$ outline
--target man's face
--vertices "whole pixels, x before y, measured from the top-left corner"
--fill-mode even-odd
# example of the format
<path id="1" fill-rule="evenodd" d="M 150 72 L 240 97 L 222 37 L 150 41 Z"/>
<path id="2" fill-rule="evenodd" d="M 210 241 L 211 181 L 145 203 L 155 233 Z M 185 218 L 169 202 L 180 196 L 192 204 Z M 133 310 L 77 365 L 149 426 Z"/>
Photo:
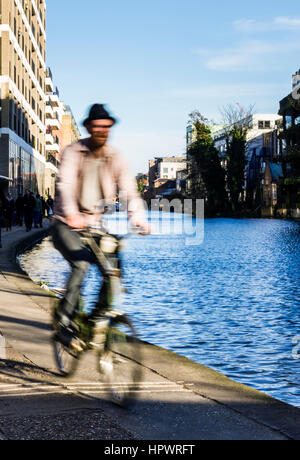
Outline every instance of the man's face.
<path id="1" fill-rule="evenodd" d="M 110 130 L 114 123 L 110 120 L 105 119 L 103 120 L 95 120 L 91 121 L 89 125 L 87 125 L 87 129 L 90 135 L 91 135 L 91 139 L 94 145 L 98 147 L 101 147 L 105 145 L 107 141 L 109 136 Z"/>

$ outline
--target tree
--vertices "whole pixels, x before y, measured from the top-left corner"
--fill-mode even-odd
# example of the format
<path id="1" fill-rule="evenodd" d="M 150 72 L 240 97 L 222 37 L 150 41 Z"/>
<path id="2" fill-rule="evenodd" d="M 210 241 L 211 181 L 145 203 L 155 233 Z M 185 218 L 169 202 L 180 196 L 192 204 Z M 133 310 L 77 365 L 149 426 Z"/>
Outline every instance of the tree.
<path id="1" fill-rule="evenodd" d="M 235 213 L 239 207 L 240 199 L 244 191 L 245 177 L 245 170 L 247 163 L 247 135 L 251 126 L 252 116 L 254 106 L 250 106 L 247 111 L 237 104 L 238 108 L 234 106 L 230 105 L 224 108 L 221 112 L 225 126 L 224 130 L 226 139 L 227 151 L 227 186 L 229 193 L 232 209 Z"/>
<path id="2" fill-rule="evenodd" d="M 227 184 L 229 192 L 232 209 L 235 212 L 238 208 L 241 196 L 244 190 L 245 179 L 246 157 L 246 147 L 247 133 L 238 127 L 234 127 L 231 132 L 231 138 L 228 144 L 227 149 Z"/>
<path id="3" fill-rule="evenodd" d="M 192 184 L 192 195 L 196 198 L 203 198 L 206 202 L 206 211 L 211 214 L 216 214 L 223 210 L 226 201 L 225 182 L 225 172 L 221 166 L 217 149 L 214 146 L 214 142 L 211 133 L 211 129 L 206 118 L 202 116 L 200 112 L 196 111 L 189 115 L 190 119 L 189 122 L 192 122 L 196 132 L 195 141 L 188 147 L 188 157 L 190 160 L 190 173 L 189 177 Z"/>

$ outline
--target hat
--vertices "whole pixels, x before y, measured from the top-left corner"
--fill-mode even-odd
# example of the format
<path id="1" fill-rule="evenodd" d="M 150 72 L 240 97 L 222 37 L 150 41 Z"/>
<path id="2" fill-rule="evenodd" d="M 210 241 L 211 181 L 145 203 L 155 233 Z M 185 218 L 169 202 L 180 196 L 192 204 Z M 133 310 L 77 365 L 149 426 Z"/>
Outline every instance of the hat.
<path id="1" fill-rule="evenodd" d="M 105 109 L 105 105 L 101 104 L 94 104 L 90 109 L 89 115 L 87 119 L 84 120 L 83 124 L 84 126 L 89 125 L 90 121 L 103 119 L 107 119 L 113 121 L 114 125 L 117 121 L 117 120 L 109 114 L 109 112 Z"/>

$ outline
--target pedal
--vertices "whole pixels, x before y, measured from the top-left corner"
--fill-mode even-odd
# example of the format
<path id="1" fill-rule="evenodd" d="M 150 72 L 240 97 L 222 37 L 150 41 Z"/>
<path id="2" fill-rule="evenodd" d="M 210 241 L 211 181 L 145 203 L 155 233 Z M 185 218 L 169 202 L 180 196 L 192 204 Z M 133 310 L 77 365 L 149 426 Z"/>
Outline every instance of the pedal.
<path id="1" fill-rule="evenodd" d="M 84 341 L 83 343 L 79 338 L 73 338 L 69 346 L 77 352 L 83 352 L 85 347 Z"/>

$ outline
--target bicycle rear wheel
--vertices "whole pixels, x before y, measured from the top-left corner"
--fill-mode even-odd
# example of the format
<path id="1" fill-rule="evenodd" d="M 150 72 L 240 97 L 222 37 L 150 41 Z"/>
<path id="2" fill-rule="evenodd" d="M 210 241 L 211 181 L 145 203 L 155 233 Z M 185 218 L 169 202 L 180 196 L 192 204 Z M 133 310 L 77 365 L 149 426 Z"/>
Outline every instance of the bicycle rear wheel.
<path id="1" fill-rule="evenodd" d="M 140 343 L 137 338 L 133 326 L 128 317 L 122 315 L 111 319 L 107 329 L 104 350 L 98 354 L 99 369 L 102 376 L 102 381 L 106 384 L 108 392 L 112 401 L 117 404 L 123 407 L 129 407 L 134 403 L 138 395 L 138 388 L 142 378 L 141 350 Z"/>
<path id="2" fill-rule="evenodd" d="M 54 334 L 53 340 L 54 354 L 55 361 L 58 368 L 61 374 L 65 377 L 71 376 L 76 370 L 78 365 L 79 359 L 81 353 L 82 352 L 64 345 L 57 339 Z"/>
<path id="3" fill-rule="evenodd" d="M 59 338 L 58 335 L 59 328 L 61 327 L 56 317 L 59 306 L 59 299 L 54 298 L 53 302 L 52 313 L 52 325 L 54 332 L 52 339 L 52 343 L 54 351 L 54 357 L 55 361 L 60 373 L 65 377 L 71 376 L 76 371 L 81 353 L 83 352 L 80 338 L 72 340 L 72 346 L 70 343 L 68 346 L 63 344 Z M 80 317 L 80 313 L 77 314 L 75 321 Z M 82 327 L 82 324 L 79 325 Z"/>

